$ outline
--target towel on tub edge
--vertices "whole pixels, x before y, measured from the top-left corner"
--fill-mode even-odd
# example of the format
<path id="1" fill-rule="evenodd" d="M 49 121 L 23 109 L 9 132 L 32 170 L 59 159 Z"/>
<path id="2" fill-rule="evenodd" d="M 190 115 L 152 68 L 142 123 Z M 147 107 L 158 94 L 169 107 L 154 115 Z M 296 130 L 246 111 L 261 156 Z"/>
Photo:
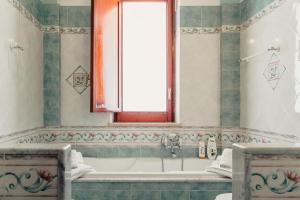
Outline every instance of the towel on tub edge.
<path id="1" fill-rule="evenodd" d="M 89 173 L 94 172 L 95 172 L 95 168 L 94 170 L 91 166 L 84 164 L 84 160 L 82 155 L 81 152 L 77 152 L 76 150 L 71 150 L 71 179 L 72 181 L 81 177 Z"/>
<path id="2" fill-rule="evenodd" d="M 220 167 L 225 168 L 232 169 L 232 149 L 226 148 L 225 150 L 224 148 L 220 161 Z"/>
<path id="3" fill-rule="evenodd" d="M 96 170 L 90 166 L 88 165 L 82 164 L 78 164 L 78 167 L 71 170 L 71 179 L 72 181 L 77 179 L 89 173 L 95 172 Z"/>
<path id="4" fill-rule="evenodd" d="M 222 176 L 230 178 L 232 178 L 232 169 L 226 168 L 221 167 L 220 164 L 221 156 L 218 156 L 216 160 L 214 161 L 210 167 L 205 170 L 208 172 L 210 172 L 215 173 Z"/>

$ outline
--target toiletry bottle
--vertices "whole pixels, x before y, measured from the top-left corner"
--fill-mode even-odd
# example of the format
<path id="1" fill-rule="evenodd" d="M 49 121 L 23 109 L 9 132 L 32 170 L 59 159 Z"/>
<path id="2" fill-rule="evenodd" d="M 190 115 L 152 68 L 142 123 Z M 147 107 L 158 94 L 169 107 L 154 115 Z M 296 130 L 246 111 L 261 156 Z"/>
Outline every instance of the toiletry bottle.
<path id="1" fill-rule="evenodd" d="M 203 141 L 199 141 L 199 150 L 198 154 L 199 152 L 198 156 L 199 154 L 199 159 L 205 159 L 206 155 L 205 150 L 205 142 Z"/>
<path id="2" fill-rule="evenodd" d="M 214 136 L 210 136 L 209 140 L 208 138 L 207 150 L 207 154 L 209 159 L 214 160 L 216 159 L 217 155 L 217 149 L 216 140 Z"/>

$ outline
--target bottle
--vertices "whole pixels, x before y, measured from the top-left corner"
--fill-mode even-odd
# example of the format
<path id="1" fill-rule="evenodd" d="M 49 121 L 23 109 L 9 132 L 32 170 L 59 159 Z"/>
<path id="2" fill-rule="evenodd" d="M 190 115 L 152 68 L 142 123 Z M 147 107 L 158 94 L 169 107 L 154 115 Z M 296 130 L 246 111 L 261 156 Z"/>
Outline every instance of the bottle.
<path id="1" fill-rule="evenodd" d="M 198 156 L 199 154 L 199 159 L 205 159 L 206 157 L 205 146 L 205 142 L 203 141 L 199 141 L 199 150 L 198 154 L 199 152 Z"/>
<path id="2" fill-rule="evenodd" d="M 216 159 L 217 155 L 217 149 L 216 140 L 214 136 L 210 136 L 209 140 L 208 138 L 207 150 L 207 154 L 209 159 L 214 160 Z"/>

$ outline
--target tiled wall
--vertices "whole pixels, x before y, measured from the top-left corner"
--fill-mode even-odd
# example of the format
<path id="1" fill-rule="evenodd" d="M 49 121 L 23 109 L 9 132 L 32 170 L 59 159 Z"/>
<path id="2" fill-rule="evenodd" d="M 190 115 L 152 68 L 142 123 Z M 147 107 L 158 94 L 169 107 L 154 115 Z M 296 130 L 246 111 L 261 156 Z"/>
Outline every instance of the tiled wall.
<path id="1" fill-rule="evenodd" d="M 299 31 L 299 18 L 298 1 L 291 0 L 285 1 L 274 1 L 260 12 L 255 14 L 259 7 L 263 7 L 262 3 L 257 2 L 257 8 L 250 2 L 242 4 L 246 17 L 250 17 L 251 21 L 244 22 L 243 25 L 252 25 L 245 29 L 241 33 L 241 57 L 253 55 L 259 52 L 264 53 L 246 62 L 243 62 L 241 66 L 242 73 L 241 82 L 242 94 L 241 96 L 242 102 L 241 123 L 243 127 L 271 132 L 282 133 L 286 135 L 294 135 L 298 137 L 300 128 L 299 124 L 300 116 L 298 107 L 299 103 L 299 56 L 298 52 L 299 46 L 299 36 L 297 32 Z M 281 48 L 280 52 L 266 50 L 272 46 Z"/>
<path id="2" fill-rule="evenodd" d="M 194 5 L 190 3 L 182 4 L 180 8 L 180 25 L 181 29 L 180 40 L 181 63 L 180 80 L 180 118 L 183 126 L 225 127 L 227 128 L 234 127 L 239 128 L 240 110 L 240 69 L 238 60 L 240 56 L 239 46 L 240 40 L 240 29 L 244 30 L 257 22 L 265 15 L 255 14 L 272 1 L 259 2 L 246 0 L 241 3 L 234 1 L 221 1 L 221 5 L 216 1 L 204 1 L 200 4 Z M 24 2 L 26 7 L 33 12 L 32 16 L 37 16 L 44 34 L 44 118 L 46 126 L 106 126 L 110 119 L 110 114 L 104 113 L 89 113 L 89 92 L 88 84 L 81 94 L 76 88 L 72 88 L 72 73 L 79 68 L 84 74 L 89 74 L 89 42 L 90 6 L 78 6 L 51 4 L 35 4 L 29 1 Z M 262 131 L 250 130 L 254 133 L 258 136 Z M 242 134 L 248 134 L 248 129 L 244 129 Z M 270 4 L 272 8 L 276 9 L 278 6 Z M 42 13 L 36 12 L 39 7 Z"/>
<path id="3" fill-rule="evenodd" d="M 201 182 L 126 182 L 118 183 L 92 182 L 74 182 L 72 185 L 73 193 L 72 191 L 72 196 L 74 200 L 80 200 L 84 199 L 95 200 L 101 199 L 102 200 L 147 200 L 205 200 L 214 200 L 218 194 L 231 192 L 231 182 L 214 182 L 205 181 Z"/>
<path id="4" fill-rule="evenodd" d="M 43 126 L 43 102 L 42 87 L 43 77 L 42 41 L 43 33 L 29 20 L 21 14 L 22 8 L 15 6 L 7 0 L 1 1 L 0 12 L 2 13 L 0 19 L 1 28 L 0 47 L 0 89 L 1 93 L 0 104 L 0 137 Z M 24 51 L 16 49 L 10 50 L 10 40 L 13 40 L 23 47 Z"/>

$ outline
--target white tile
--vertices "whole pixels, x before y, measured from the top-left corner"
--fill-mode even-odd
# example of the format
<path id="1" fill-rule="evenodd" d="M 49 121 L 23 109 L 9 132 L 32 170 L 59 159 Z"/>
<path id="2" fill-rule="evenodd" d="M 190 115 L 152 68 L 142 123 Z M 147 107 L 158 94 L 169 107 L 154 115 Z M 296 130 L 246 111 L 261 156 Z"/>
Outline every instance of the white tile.
<path id="1" fill-rule="evenodd" d="M 200 35 L 195 34 L 195 35 L 181 35 L 180 53 L 181 55 L 180 70 L 180 122 L 185 125 L 204 126 L 219 126 L 220 122 L 220 44 L 220 34 L 206 34 Z"/>

